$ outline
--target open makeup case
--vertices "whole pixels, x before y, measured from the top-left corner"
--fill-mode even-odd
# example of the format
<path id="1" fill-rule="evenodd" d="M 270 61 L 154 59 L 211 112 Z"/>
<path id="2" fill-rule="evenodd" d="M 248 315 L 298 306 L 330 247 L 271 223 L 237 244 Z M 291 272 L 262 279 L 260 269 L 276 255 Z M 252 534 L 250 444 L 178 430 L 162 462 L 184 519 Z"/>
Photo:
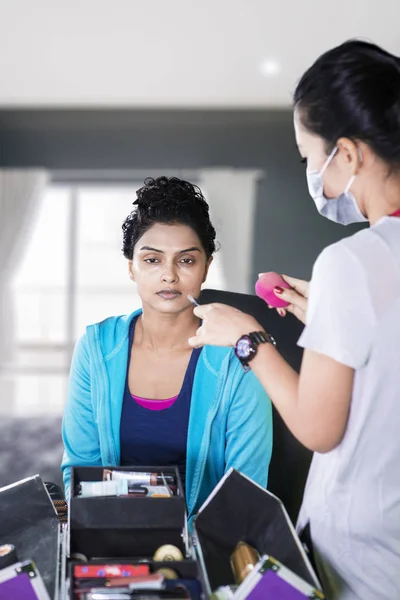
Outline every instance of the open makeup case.
<path id="1" fill-rule="evenodd" d="M 69 563 L 70 600 L 101 600 L 122 598 L 191 598 L 199 600 L 206 597 L 201 567 L 195 556 L 194 550 L 188 533 L 185 500 L 179 473 L 176 467 L 76 467 L 71 470 L 71 494 L 69 512 L 69 541 L 68 545 Z M 115 496 L 96 497 L 82 497 L 82 484 L 104 481 L 105 473 L 112 479 L 116 471 L 119 478 L 129 477 L 131 472 L 142 483 L 154 473 L 161 482 L 161 494 L 151 497 L 137 493 L 131 488 L 132 493 Z M 169 498 L 161 496 L 166 487 L 170 490 Z M 85 590 L 97 590 L 94 594 Z"/>
<path id="2" fill-rule="evenodd" d="M 257 551 L 259 559 L 244 582 L 233 590 L 232 598 L 239 600 L 246 598 L 285 599 L 324 598 L 320 585 L 306 553 L 280 500 L 237 471 L 231 469 L 224 477 L 203 505 L 195 518 L 194 525 L 195 544 L 205 577 L 206 592 L 209 595 L 218 588 L 235 585 L 232 555 L 239 542 L 244 542 Z M 280 595 L 274 595 L 278 586 L 283 589 L 287 588 L 287 596 L 281 590 Z M 262 594 L 255 589 L 259 586 L 263 589 Z"/>
<path id="3" fill-rule="evenodd" d="M 184 494 L 177 467 L 77 467 L 71 469 L 71 492 L 67 523 L 57 515 L 54 504 L 43 481 L 37 476 L 0 490 L 0 544 L 10 544 L 18 550 L 18 561 L 0 570 L 0 600 L 142 600 L 146 599 L 235 600 L 301 600 L 305 598 L 324 599 L 321 588 L 307 555 L 280 500 L 232 468 L 223 478 L 196 515 L 189 533 Z M 11 586 L 25 591 L 10 595 Z M 245 562 L 248 554 L 253 552 L 254 560 Z M 238 568 L 245 576 L 238 577 Z"/>
<path id="4" fill-rule="evenodd" d="M 0 557 L 0 600 L 58 600 L 60 596 L 60 588 L 66 559 L 65 544 L 66 540 L 65 527 L 60 522 L 57 512 L 44 483 L 40 477 L 37 475 L 0 489 L 0 546 L 11 549 L 12 555 L 3 569 L 1 561 L 8 557 Z"/>

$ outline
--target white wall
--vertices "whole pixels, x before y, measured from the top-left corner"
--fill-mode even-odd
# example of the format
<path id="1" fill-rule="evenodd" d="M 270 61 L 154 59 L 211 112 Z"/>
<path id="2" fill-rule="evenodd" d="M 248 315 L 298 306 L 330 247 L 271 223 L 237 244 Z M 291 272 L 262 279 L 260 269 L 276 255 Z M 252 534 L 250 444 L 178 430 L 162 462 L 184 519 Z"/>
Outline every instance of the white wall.
<path id="1" fill-rule="evenodd" d="M 0 105 L 25 106 L 175 106 L 202 107 L 206 106 L 273 107 L 290 105 L 292 89 L 300 75 L 320 53 L 348 38 L 359 37 L 369 38 L 400 54 L 399 19 L 398 0 L 368 3 L 363 0 L 339 0 L 321 5 L 312 0 L 286 3 L 269 0 L 123 0 L 70 0 L 63 2 L 48 0 L 0 0 Z M 271 78 L 264 76 L 259 68 L 266 59 L 277 60 L 282 71 Z"/>

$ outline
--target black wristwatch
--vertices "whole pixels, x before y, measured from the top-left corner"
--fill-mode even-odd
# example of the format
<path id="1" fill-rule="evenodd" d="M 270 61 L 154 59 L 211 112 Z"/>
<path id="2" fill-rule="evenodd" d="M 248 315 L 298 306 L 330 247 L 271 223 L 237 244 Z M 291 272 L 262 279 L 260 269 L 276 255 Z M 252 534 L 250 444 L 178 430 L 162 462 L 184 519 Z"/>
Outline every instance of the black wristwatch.
<path id="1" fill-rule="evenodd" d="M 239 359 L 245 371 L 251 370 L 248 363 L 253 360 L 257 353 L 259 344 L 268 343 L 276 346 L 276 341 L 271 335 L 263 331 L 258 332 L 253 332 L 247 335 L 242 336 L 237 342 L 234 349 L 236 357 Z"/>

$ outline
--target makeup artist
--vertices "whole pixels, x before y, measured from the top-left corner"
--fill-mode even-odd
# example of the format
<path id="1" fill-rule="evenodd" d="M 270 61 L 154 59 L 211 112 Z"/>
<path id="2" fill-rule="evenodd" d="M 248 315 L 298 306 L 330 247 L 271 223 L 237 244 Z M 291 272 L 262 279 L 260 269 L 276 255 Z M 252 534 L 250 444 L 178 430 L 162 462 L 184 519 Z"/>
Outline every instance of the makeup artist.
<path id="1" fill-rule="evenodd" d="M 325 53 L 303 75 L 294 93 L 294 126 L 299 152 L 305 163 L 309 191 L 321 215 L 338 223 L 369 222 L 370 227 L 325 249 L 316 261 L 310 283 L 287 278 L 292 290 L 275 289 L 275 294 L 290 303 L 288 309 L 307 325 L 298 343 L 305 348 L 301 372 L 297 375 L 284 360 L 265 331 L 255 341 L 245 336 L 262 328 L 251 317 L 224 305 L 209 305 L 196 308 L 194 312 L 204 322 L 190 342 L 193 347 L 212 344 L 235 347 L 239 360 L 251 367 L 293 434 L 315 453 L 310 471 L 298 524 L 299 531 L 309 524 L 318 569 L 328 600 L 394 600 L 400 598 L 400 184 L 400 59 L 373 44 L 352 40 Z"/>

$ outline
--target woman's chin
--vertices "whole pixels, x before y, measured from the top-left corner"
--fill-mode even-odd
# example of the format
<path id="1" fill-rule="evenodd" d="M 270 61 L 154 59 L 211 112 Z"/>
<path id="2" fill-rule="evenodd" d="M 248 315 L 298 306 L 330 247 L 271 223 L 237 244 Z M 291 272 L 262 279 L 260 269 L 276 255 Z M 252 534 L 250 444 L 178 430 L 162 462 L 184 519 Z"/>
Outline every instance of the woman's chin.
<path id="1" fill-rule="evenodd" d="M 156 312 L 163 314 L 178 314 L 186 310 L 194 308 L 189 300 L 182 296 L 174 299 L 169 299 L 159 298 L 150 302 L 143 301 L 143 305 L 144 309 L 147 307 Z"/>

